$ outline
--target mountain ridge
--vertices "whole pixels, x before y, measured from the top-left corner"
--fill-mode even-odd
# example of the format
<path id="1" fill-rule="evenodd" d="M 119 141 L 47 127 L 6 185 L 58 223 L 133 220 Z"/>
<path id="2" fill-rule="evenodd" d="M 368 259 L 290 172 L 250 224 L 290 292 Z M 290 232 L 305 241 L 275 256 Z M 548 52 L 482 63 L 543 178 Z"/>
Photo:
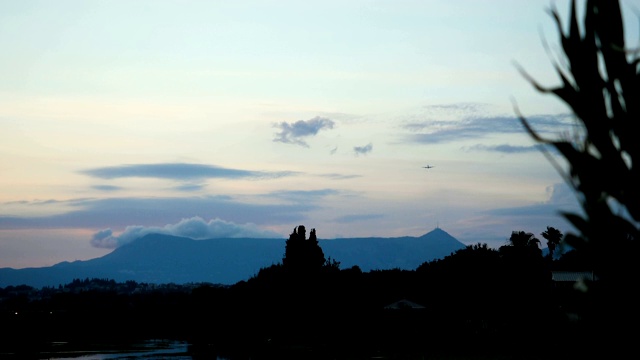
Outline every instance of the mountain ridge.
<path id="1" fill-rule="evenodd" d="M 60 263 L 47 267 L 18 269 L 0 268 L 0 287 L 26 285 L 35 287 L 56 286 L 70 282 L 74 279 L 95 278 L 111 279 L 121 282 L 129 280 L 150 283 L 174 283 L 178 284 L 203 282 L 227 285 L 231 285 L 256 275 L 260 269 L 281 262 L 284 255 L 286 239 L 244 238 L 218 238 L 201 240 L 164 234 L 148 234 L 116 249 L 102 257 L 86 260 Z M 422 263 L 444 257 L 466 246 L 440 228 L 435 229 L 419 237 L 371 237 L 318 239 L 325 256 L 339 262 L 342 269 L 358 266 L 363 271 L 393 269 L 414 270 Z"/>

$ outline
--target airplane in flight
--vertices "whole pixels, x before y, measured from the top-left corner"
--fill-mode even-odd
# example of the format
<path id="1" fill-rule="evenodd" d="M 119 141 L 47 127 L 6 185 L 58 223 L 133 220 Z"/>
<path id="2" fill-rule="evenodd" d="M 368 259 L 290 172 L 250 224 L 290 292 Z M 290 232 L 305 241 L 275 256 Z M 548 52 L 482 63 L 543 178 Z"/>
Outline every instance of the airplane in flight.
<path id="1" fill-rule="evenodd" d="M 435 166 L 428 165 L 427 166 L 423 166 L 423 168 L 430 169 L 428 168 L 432 168 Z"/>

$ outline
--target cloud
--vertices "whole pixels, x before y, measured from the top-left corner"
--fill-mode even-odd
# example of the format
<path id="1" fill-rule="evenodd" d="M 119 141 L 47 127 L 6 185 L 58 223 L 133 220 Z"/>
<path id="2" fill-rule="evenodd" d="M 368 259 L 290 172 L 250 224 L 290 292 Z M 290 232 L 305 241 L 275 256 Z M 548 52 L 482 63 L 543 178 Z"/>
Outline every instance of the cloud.
<path id="1" fill-rule="evenodd" d="M 465 114 L 474 113 L 478 113 L 482 111 L 486 111 L 491 105 L 484 103 L 462 102 L 461 103 L 445 104 L 441 104 L 427 105 L 423 108 L 430 111 L 444 111 L 448 113 L 456 113 Z"/>
<path id="2" fill-rule="evenodd" d="M 103 179 L 109 179 L 133 177 L 146 178 L 156 178 L 178 180 L 200 180 L 208 178 L 219 178 L 236 179 L 247 178 L 251 179 L 266 178 L 278 178 L 293 175 L 296 173 L 287 171 L 279 172 L 267 172 L 232 169 L 220 167 L 212 165 L 179 163 L 162 163 L 158 164 L 132 164 L 97 168 L 80 171 L 83 174 Z"/>
<path id="3" fill-rule="evenodd" d="M 574 205 L 578 204 L 577 201 L 577 195 L 575 191 L 568 184 L 564 183 L 559 183 L 547 187 L 546 191 L 549 197 L 548 202 L 549 204 L 560 205 L 564 206 L 569 204 Z"/>
<path id="4" fill-rule="evenodd" d="M 261 229 L 253 223 L 247 223 L 243 225 L 237 224 L 233 222 L 225 221 L 218 218 L 206 221 L 200 217 L 194 217 L 185 219 L 175 224 L 168 224 L 162 227 L 128 226 L 120 235 L 115 236 L 111 229 L 107 229 L 101 230 L 94 234 L 91 240 L 91 244 L 95 247 L 104 248 L 116 248 L 149 234 L 162 234 L 192 238 L 198 240 L 202 239 L 221 238 L 282 238 L 284 235 L 271 231 Z"/>
<path id="5" fill-rule="evenodd" d="M 350 223 L 370 220 L 379 219 L 384 217 L 384 215 L 380 214 L 365 214 L 363 215 L 348 215 L 335 218 L 334 221 L 340 223 Z"/>
<path id="6" fill-rule="evenodd" d="M 199 216 L 206 218 L 221 218 L 238 223 L 255 223 L 259 225 L 271 225 L 301 223 L 306 219 L 306 214 L 319 208 L 316 203 L 305 201 L 276 204 L 253 203 L 236 200 L 229 196 L 188 197 L 113 198 L 105 199 L 77 199 L 57 202 L 49 206 L 63 209 L 67 212 L 40 216 L 0 216 L 0 229 L 26 229 L 31 228 L 48 229 L 71 228 L 121 228 L 133 224 L 151 225 L 174 222 L 178 219 Z M 34 205 L 30 203 L 21 205 L 27 208 Z M 46 206 L 39 202 L 38 206 Z"/>
<path id="7" fill-rule="evenodd" d="M 485 145 L 479 144 L 469 147 L 465 148 L 466 151 L 476 151 L 474 150 L 493 152 L 506 153 L 510 154 L 517 153 L 524 153 L 537 152 L 541 151 L 541 146 L 537 145 L 527 146 L 517 146 L 505 144 L 497 145 Z"/>
<path id="8" fill-rule="evenodd" d="M 100 231 L 99 231 L 92 236 L 91 242 L 92 246 L 100 248 L 114 248 L 119 247 L 118 238 L 114 237 L 111 229 L 105 229 Z"/>
<path id="9" fill-rule="evenodd" d="M 526 217 L 555 215 L 559 215 L 561 211 L 563 212 L 567 211 L 579 213 L 582 212 L 574 192 L 566 183 L 557 183 L 546 188 L 548 200 L 544 202 L 527 206 L 494 209 L 489 211 L 490 215 L 517 217 Z"/>
<path id="10" fill-rule="evenodd" d="M 296 191 L 278 191 L 267 194 L 268 197 L 272 197 L 280 199 L 285 199 L 293 202 L 300 203 L 304 203 L 318 199 L 323 197 L 340 194 L 340 192 L 336 190 L 332 189 L 318 189 L 320 190 Z"/>
<path id="11" fill-rule="evenodd" d="M 91 188 L 102 191 L 109 192 L 120 190 L 122 189 L 122 187 L 109 185 L 95 185 Z"/>
<path id="12" fill-rule="evenodd" d="M 281 130 L 272 141 L 298 145 L 305 147 L 309 147 L 309 145 L 302 139 L 311 136 L 315 136 L 321 129 L 332 129 L 335 123 L 331 119 L 320 117 L 315 117 L 307 121 L 301 120 L 291 123 L 283 122 L 273 125 Z"/>
<path id="13" fill-rule="evenodd" d="M 327 174 L 321 174 L 320 176 L 332 179 L 339 180 L 349 179 L 361 177 L 363 176 L 359 175 L 348 175 L 336 173 L 329 173 Z"/>
<path id="14" fill-rule="evenodd" d="M 406 136 L 407 141 L 425 144 L 438 144 L 467 139 L 481 138 L 495 134 L 527 134 L 518 117 L 512 116 L 475 117 L 468 117 L 461 120 L 453 121 L 432 121 L 412 122 L 404 124 L 403 128 L 412 132 L 420 132 Z M 559 114 L 557 115 L 543 115 L 531 116 L 527 120 L 533 128 L 541 134 L 553 134 L 564 133 L 574 125 L 569 115 L 565 114 Z"/>
<path id="15" fill-rule="evenodd" d="M 354 152 L 358 155 L 362 154 L 365 155 L 371 152 L 372 150 L 372 144 L 370 143 L 364 146 L 358 146 L 354 147 Z"/>
<path id="16" fill-rule="evenodd" d="M 458 222 L 464 228 L 456 237 L 465 244 L 487 243 L 496 248 L 507 243 L 511 231 L 528 231 L 538 235 L 549 226 L 555 227 L 565 233 L 577 231 L 562 215 L 562 211 L 583 214 L 574 192 L 567 184 L 562 182 L 547 186 L 547 200 L 545 201 L 525 206 L 489 209 L 478 212 L 474 215 Z M 498 235 L 501 231 L 504 235 Z"/>
<path id="17" fill-rule="evenodd" d="M 206 186 L 203 184 L 184 184 L 173 188 L 176 189 L 174 190 L 185 192 L 193 192 L 201 190 Z"/>

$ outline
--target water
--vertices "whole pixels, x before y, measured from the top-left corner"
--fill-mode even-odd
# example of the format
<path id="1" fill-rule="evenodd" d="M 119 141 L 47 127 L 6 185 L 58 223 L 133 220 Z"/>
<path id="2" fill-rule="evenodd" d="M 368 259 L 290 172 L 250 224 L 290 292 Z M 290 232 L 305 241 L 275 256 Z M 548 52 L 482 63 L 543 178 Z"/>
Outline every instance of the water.
<path id="1" fill-rule="evenodd" d="M 109 344 L 96 344 L 80 346 L 62 342 L 52 343 L 50 349 L 35 356 L 29 358 L 36 359 L 60 360 L 62 359 L 91 360 L 122 359 L 132 360 L 139 359 L 160 359 L 181 360 L 194 359 L 189 352 L 189 345 L 186 341 L 164 340 L 148 340 L 138 343 L 114 346 Z M 217 360 L 225 360 L 218 357 Z"/>
<path id="2" fill-rule="evenodd" d="M 323 354 L 304 347 L 295 346 L 278 351 L 255 354 L 257 357 L 250 356 L 245 353 L 231 355 L 226 353 L 222 356 L 208 350 L 206 346 L 197 350 L 187 341 L 168 339 L 154 339 L 131 343 L 101 343 L 81 344 L 69 342 L 54 342 L 46 344 L 40 351 L 31 350 L 26 352 L 4 352 L 0 350 L 0 359 L 7 360 L 13 359 L 44 360 L 66 360 L 70 359 L 79 360 L 153 360 L 157 359 L 174 360 L 230 360 L 229 356 L 234 359 L 301 359 L 330 360 L 341 359 L 345 360 L 360 359 L 389 359 L 424 360 L 425 355 L 421 353 L 415 354 L 402 352 L 385 355 L 379 352 L 363 351 L 363 354 L 339 354 Z M 469 358 L 460 358 L 455 359 L 480 360 Z"/>

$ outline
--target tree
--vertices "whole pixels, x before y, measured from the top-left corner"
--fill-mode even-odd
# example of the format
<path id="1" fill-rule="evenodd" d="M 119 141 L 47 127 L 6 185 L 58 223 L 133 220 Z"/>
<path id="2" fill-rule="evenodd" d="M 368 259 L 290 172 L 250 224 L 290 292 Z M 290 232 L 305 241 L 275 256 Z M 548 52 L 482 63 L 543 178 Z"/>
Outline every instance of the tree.
<path id="1" fill-rule="evenodd" d="M 534 328 L 539 328 L 540 322 L 547 312 L 545 307 L 549 304 L 547 291 L 550 277 L 542 256 L 542 252 L 539 246 L 540 242 L 532 233 L 524 231 L 512 231 L 508 244 L 501 246 L 498 250 L 500 254 L 502 277 L 504 289 L 508 295 L 508 301 L 504 304 L 505 310 L 510 316 L 508 321 L 510 329 L 507 333 L 531 334 Z M 517 340 L 512 337 L 509 342 Z"/>
<path id="2" fill-rule="evenodd" d="M 309 240 L 306 237 L 306 231 L 305 226 L 301 225 L 294 229 L 286 243 L 285 248 L 285 254 L 283 260 L 283 264 L 284 268 L 296 272 L 306 273 L 312 271 L 321 269 L 326 263 L 326 259 L 317 239 L 315 229 L 310 230 Z"/>
<path id="3" fill-rule="evenodd" d="M 565 235 L 565 241 L 571 246 L 589 256 L 592 260 L 594 269 L 601 277 L 616 277 L 626 271 L 619 268 L 620 249 L 637 248 L 640 237 L 640 142 L 637 137 L 640 119 L 640 77 L 638 71 L 639 55 L 626 50 L 623 21 L 619 2 L 611 0 L 587 0 L 584 11 L 583 31 L 580 30 L 575 0 L 571 6 L 569 30 L 565 34 L 559 15 L 555 9 L 551 11 L 559 32 L 562 49 L 568 65 L 564 70 L 557 64 L 553 64 L 562 82 L 560 86 L 548 88 L 542 86 L 523 72 L 525 76 L 537 90 L 557 96 L 570 107 L 581 130 L 575 137 L 551 139 L 540 136 L 520 114 L 520 120 L 531 137 L 540 143 L 555 149 L 568 161 L 568 171 L 564 170 L 547 154 L 566 181 L 576 191 L 584 214 L 564 212 L 564 216 L 579 232 Z"/>
<path id="4" fill-rule="evenodd" d="M 555 95 L 572 109 L 579 130 L 574 137 L 544 138 L 534 130 L 523 116 L 518 115 L 526 130 L 534 140 L 557 151 L 567 162 L 567 171 L 557 165 L 550 153 L 545 153 L 578 196 L 583 214 L 567 212 L 562 214 L 578 231 L 565 234 L 564 241 L 585 257 L 600 280 L 589 288 L 595 305 L 591 317 L 594 322 L 593 330 L 606 329 L 607 333 L 599 334 L 610 339 L 620 337 L 618 342 L 605 344 L 607 351 L 628 350 L 635 337 L 625 329 L 636 327 L 640 319 L 638 291 L 635 289 L 640 272 L 637 262 L 640 238 L 640 147 L 638 133 L 640 118 L 640 53 L 629 51 L 625 43 L 624 25 L 619 0 L 586 0 L 582 24 L 579 20 L 575 0 L 571 4 L 568 32 L 564 32 L 560 16 L 554 8 L 551 12 L 558 30 L 566 67 L 554 64 L 555 69 L 561 80 L 561 85 L 554 87 L 543 87 L 525 73 L 526 77 L 539 92 Z"/>
<path id="5" fill-rule="evenodd" d="M 513 231 L 509 239 L 510 245 L 516 247 L 520 248 L 529 247 L 533 247 L 538 248 L 540 241 L 535 237 L 533 233 L 522 231 Z"/>
<path id="6" fill-rule="evenodd" d="M 533 233 L 522 231 L 513 231 L 509 239 L 509 244 L 502 246 L 498 249 L 503 260 L 509 271 L 513 272 L 513 275 L 522 279 L 537 279 L 541 272 L 543 263 L 542 253 L 539 247 L 540 241 L 535 237 Z"/>
<path id="7" fill-rule="evenodd" d="M 556 248 L 562 240 L 563 236 L 562 232 L 555 228 L 547 226 L 547 229 L 541 233 L 542 237 L 547 240 L 547 246 L 549 250 L 549 259 L 553 259 L 553 255 Z"/>

